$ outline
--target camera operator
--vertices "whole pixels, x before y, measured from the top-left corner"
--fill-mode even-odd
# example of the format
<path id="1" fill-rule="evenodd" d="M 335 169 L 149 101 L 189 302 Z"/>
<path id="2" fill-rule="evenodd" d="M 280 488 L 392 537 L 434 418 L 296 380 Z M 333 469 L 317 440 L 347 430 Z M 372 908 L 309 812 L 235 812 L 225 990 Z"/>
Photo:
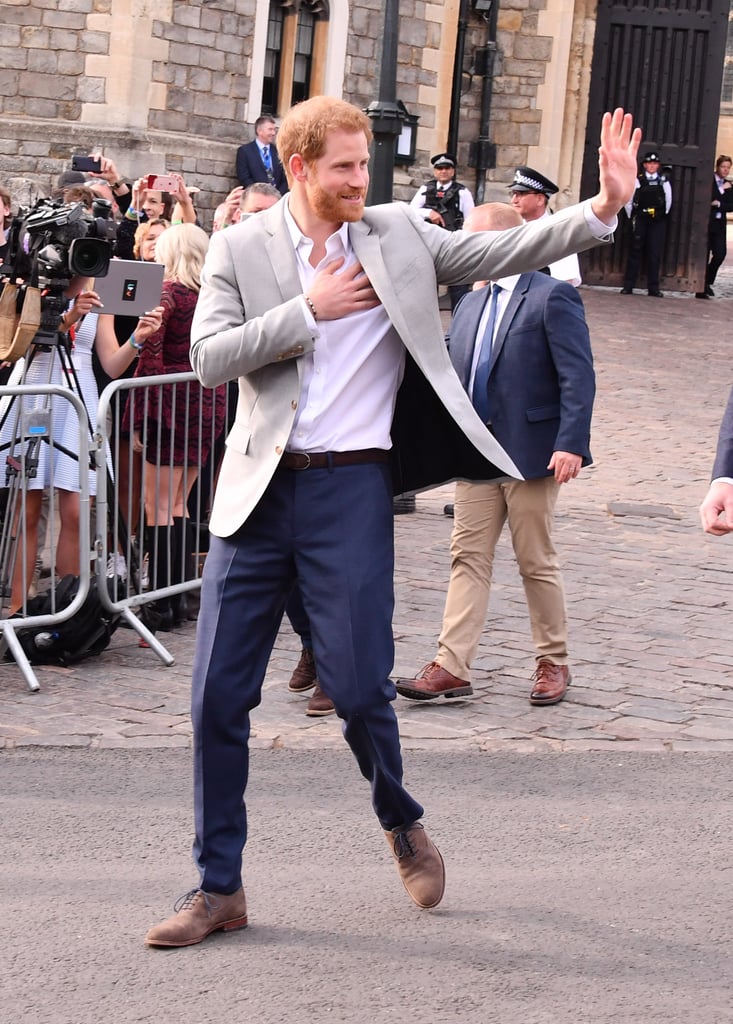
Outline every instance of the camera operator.
<path id="1" fill-rule="evenodd" d="M 74 242 L 68 242 L 71 234 L 83 239 L 82 231 L 104 232 L 104 227 L 79 218 L 78 204 L 45 203 L 26 220 L 30 233 L 29 276 L 37 276 L 43 288 L 41 326 L 24 360 L 14 368 L 20 383 L 27 385 L 53 384 L 75 392 L 83 401 L 93 425 L 100 398 L 92 366 L 92 350 L 111 379 L 119 377 L 135 359 L 146 340 L 160 328 L 163 310 L 161 305 L 141 316 L 127 344 L 120 347 L 114 333 L 114 317 L 98 313 L 101 304 L 90 277 L 75 272 Z M 6 478 L 8 455 L 20 460 L 22 445 L 26 446 L 25 477 L 10 473 L 9 484 L 23 487 L 26 501 L 15 503 L 19 516 L 22 510 L 26 516 L 20 530 L 15 522 L 13 536 L 25 538 L 24 548 L 17 552 L 13 576 L 9 615 L 22 608 L 32 578 L 38 549 L 38 530 L 44 490 L 52 486 L 57 490 L 60 522 L 55 560 L 57 575 L 80 574 L 79 527 L 80 503 L 78 452 L 79 425 L 77 415 L 70 403 L 59 396 L 27 395 L 13 400 L 21 405 L 11 410 L 0 431 L 0 481 Z M 50 410 L 51 444 L 19 437 L 17 425 L 34 410 Z M 95 253 L 104 253 L 105 240 L 97 238 L 98 247 L 82 250 L 84 259 L 91 259 Z M 89 468 L 89 494 L 96 495 L 96 474 Z M 105 273 L 110 261 L 99 258 L 97 273 Z"/>

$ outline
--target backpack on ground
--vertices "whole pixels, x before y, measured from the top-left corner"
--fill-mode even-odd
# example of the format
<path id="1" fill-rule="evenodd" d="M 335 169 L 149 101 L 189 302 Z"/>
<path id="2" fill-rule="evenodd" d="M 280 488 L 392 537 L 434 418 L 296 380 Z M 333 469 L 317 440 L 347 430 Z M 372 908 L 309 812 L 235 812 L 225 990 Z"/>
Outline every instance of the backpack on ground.
<path id="1" fill-rule="evenodd" d="M 65 667 L 102 652 L 108 645 L 119 622 L 119 615 L 107 611 L 103 606 L 93 580 L 92 585 L 82 605 L 71 618 L 59 623 L 38 627 L 28 627 L 18 630 L 16 635 L 29 661 L 33 664 L 57 664 Z M 28 615 L 50 614 L 64 610 L 74 599 L 79 590 L 80 577 L 70 574 L 63 577 L 55 588 L 55 603 L 53 608 L 50 591 L 31 599 L 27 605 Z"/>

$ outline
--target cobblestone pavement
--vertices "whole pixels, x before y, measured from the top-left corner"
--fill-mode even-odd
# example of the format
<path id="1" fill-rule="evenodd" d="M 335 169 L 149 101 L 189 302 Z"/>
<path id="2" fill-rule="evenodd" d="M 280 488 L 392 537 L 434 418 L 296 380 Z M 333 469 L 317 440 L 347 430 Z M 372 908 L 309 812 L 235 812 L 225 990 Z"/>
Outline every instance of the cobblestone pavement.
<path id="1" fill-rule="evenodd" d="M 707 487 L 719 421 L 733 377 L 731 334 L 733 272 L 721 275 L 713 302 L 668 293 L 662 302 L 640 293 L 622 298 L 615 289 L 582 289 L 593 339 L 598 387 L 592 442 L 595 463 L 561 491 L 557 520 L 557 538 L 565 573 L 570 622 L 573 683 L 562 705 L 534 709 L 527 701 L 533 657 L 523 593 L 506 535 L 498 551 L 489 619 L 476 660 L 473 699 L 420 703 L 395 701 L 406 748 L 546 749 L 733 750 L 733 654 L 731 650 L 733 541 L 708 537 L 700 530 L 697 509 Z M 40 693 L 30 693 L 14 664 L 0 664 L 0 746 L 186 747 L 191 738 L 188 704 L 194 627 L 161 636 L 176 660 L 172 667 L 163 666 L 151 651 L 139 650 L 135 633 L 120 628 L 105 654 L 71 669 L 39 668 Z M 434 656 L 449 569 L 448 546 L 452 521 L 442 511 L 453 495 L 450 485 L 418 496 L 416 513 L 396 517 L 396 675 L 411 675 Z M 337 718 L 306 719 L 304 698 L 288 694 L 286 684 L 299 652 L 295 637 L 284 627 L 270 663 L 262 705 L 253 715 L 254 745 L 297 748 L 329 747 L 343 743 Z"/>

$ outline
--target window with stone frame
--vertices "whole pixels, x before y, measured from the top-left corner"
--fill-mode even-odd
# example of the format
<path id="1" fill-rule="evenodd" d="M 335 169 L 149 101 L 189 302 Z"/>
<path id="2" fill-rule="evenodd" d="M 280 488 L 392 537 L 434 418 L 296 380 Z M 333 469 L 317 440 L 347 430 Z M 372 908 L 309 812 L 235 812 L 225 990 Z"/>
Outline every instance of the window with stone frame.
<path id="1" fill-rule="evenodd" d="M 270 0 L 262 95 L 262 112 L 281 116 L 295 103 L 323 92 L 329 12 L 328 0 Z"/>

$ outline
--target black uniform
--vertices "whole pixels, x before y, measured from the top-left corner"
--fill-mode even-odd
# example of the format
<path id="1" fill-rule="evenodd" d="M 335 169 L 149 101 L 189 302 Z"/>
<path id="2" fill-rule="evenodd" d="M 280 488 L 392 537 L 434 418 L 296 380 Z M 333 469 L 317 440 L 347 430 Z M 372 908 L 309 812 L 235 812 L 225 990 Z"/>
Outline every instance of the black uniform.
<path id="1" fill-rule="evenodd" d="M 643 171 L 638 177 L 638 185 L 633 200 L 631 219 L 631 245 L 623 285 L 623 291 L 630 291 L 634 288 L 643 256 L 646 260 L 647 289 L 650 295 L 660 295 L 660 268 L 666 232 L 666 198 L 664 184 L 669 179 L 660 172 L 651 181 Z"/>
<path id="2" fill-rule="evenodd" d="M 461 200 L 460 193 L 467 187 L 455 181 L 449 182 L 443 189 L 435 179 L 425 184 L 425 208 L 437 210 L 443 218 L 445 228 L 450 231 L 462 229 L 464 218 L 460 204 Z"/>

